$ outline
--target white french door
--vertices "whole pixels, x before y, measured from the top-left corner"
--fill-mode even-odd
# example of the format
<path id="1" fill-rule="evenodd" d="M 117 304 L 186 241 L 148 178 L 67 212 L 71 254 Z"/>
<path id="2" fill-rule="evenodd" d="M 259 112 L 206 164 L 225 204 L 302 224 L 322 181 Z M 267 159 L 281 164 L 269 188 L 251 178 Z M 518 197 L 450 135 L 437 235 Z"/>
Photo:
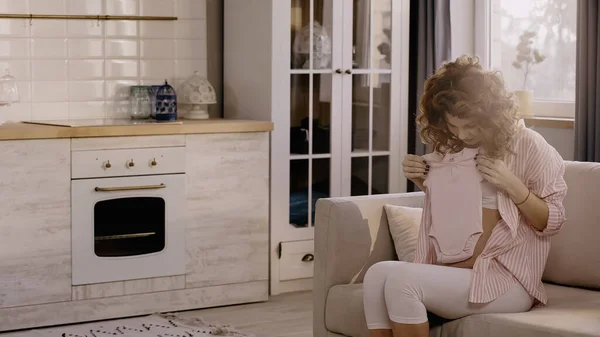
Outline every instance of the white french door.
<path id="1" fill-rule="evenodd" d="M 408 74 L 408 1 L 378 0 L 343 0 L 343 42 L 342 71 L 344 75 L 342 82 L 342 161 L 342 196 L 348 196 L 381 194 L 405 191 L 405 181 L 401 178 L 400 161 L 402 154 L 406 152 L 406 139 L 400 139 L 406 132 L 407 95 L 406 90 Z"/>

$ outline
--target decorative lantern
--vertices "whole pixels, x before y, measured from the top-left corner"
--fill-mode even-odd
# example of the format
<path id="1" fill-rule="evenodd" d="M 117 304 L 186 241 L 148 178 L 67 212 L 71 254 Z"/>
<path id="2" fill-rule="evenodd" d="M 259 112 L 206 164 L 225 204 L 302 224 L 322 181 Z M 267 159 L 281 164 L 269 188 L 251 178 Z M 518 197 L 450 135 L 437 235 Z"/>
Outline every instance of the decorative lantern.
<path id="1" fill-rule="evenodd" d="M 172 86 L 168 84 L 167 80 L 165 80 L 165 84 L 161 86 L 158 90 L 156 94 L 156 106 L 155 119 L 157 120 L 170 121 L 177 120 L 177 98 L 176 93 Z"/>
<path id="2" fill-rule="evenodd" d="M 198 71 L 195 71 L 193 75 L 184 82 L 182 86 L 183 94 L 182 103 L 189 104 L 193 107 L 186 114 L 186 119 L 208 119 L 209 117 L 207 104 L 216 104 L 216 93 L 209 81 L 205 78 L 200 76 Z"/>

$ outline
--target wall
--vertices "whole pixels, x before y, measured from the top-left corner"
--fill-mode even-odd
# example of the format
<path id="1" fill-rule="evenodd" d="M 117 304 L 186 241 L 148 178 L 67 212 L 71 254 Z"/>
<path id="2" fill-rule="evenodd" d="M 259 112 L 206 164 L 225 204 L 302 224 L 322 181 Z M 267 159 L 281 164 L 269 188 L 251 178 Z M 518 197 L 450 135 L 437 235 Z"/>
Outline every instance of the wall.
<path id="1" fill-rule="evenodd" d="M 453 59 L 465 53 L 471 54 L 475 54 L 475 0 L 451 0 L 451 21 L 452 55 Z M 574 129 L 539 127 L 531 127 L 544 137 L 548 143 L 555 147 L 565 160 L 573 160 L 574 156 Z"/>
<path id="2" fill-rule="evenodd" d="M 0 71 L 9 68 L 11 73 L 18 81 L 21 101 L 9 107 L 0 107 L 0 120 L 21 120 L 107 118 L 127 117 L 126 97 L 130 86 L 138 84 L 161 84 L 166 79 L 173 83 L 176 88 L 197 69 L 202 75 L 207 75 L 207 49 L 206 0 L 0 0 L 0 12 L 7 13 L 119 15 L 140 15 L 179 16 L 177 21 L 108 21 L 84 20 L 48 20 L 0 19 Z"/>

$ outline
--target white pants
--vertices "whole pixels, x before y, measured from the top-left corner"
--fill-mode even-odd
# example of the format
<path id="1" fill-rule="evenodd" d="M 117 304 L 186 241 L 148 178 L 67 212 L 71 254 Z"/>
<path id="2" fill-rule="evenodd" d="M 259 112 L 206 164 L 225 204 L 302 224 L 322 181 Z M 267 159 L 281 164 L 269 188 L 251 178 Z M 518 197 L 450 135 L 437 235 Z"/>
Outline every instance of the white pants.
<path id="1" fill-rule="evenodd" d="M 385 261 L 373 265 L 367 272 L 363 281 L 364 305 L 367 325 L 369 329 L 391 329 L 390 321 L 406 324 L 418 324 L 427 322 L 427 311 L 443 318 L 454 319 L 478 313 L 509 313 L 524 312 L 531 309 L 534 299 L 521 285 L 517 284 L 506 293 L 490 303 L 481 304 L 468 302 L 472 270 L 466 269 L 424 264 L 418 264 L 396 261 Z"/>

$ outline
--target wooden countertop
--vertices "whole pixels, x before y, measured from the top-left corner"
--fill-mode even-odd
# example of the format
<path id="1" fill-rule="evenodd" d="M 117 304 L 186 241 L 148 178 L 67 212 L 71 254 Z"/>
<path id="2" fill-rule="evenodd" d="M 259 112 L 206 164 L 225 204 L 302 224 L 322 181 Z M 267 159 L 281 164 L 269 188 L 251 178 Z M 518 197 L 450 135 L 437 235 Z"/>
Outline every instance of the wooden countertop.
<path id="1" fill-rule="evenodd" d="M 207 120 L 181 120 L 182 124 L 153 124 L 129 125 L 83 126 L 74 127 L 21 123 L 7 123 L 0 126 L 0 140 L 54 139 L 59 138 L 115 137 L 120 136 L 139 136 L 162 135 L 185 134 L 222 133 L 253 132 L 264 132 L 273 130 L 273 122 L 245 120 L 213 119 Z"/>

